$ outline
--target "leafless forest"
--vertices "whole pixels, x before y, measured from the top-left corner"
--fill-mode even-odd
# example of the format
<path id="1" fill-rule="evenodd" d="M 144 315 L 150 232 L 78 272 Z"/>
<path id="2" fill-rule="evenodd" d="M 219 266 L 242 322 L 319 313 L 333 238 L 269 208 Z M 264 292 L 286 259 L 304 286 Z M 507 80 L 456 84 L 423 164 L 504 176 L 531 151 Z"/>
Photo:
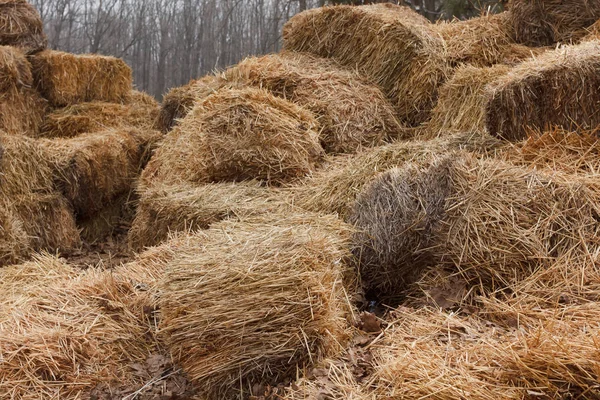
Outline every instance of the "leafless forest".
<path id="1" fill-rule="evenodd" d="M 184 84 L 193 78 L 235 63 L 249 55 L 263 54 L 279 50 L 282 25 L 292 16 L 304 9 L 336 3 L 363 3 L 357 1 L 298 0 L 33 0 L 43 19 L 51 48 L 76 53 L 98 53 L 123 58 L 133 69 L 136 86 L 159 98 L 170 88 Z M 494 12 L 501 9 L 501 1 L 465 0 L 415 0 L 404 2 L 433 20 L 454 17 L 463 18 L 479 13 L 483 10 Z"/>

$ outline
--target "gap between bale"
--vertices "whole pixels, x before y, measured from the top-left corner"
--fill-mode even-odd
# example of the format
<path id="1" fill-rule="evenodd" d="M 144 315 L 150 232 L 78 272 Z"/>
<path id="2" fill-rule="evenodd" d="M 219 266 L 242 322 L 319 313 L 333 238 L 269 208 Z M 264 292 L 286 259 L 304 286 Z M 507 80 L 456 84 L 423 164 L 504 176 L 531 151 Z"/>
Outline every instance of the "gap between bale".
<path id="1" fill-rule="evenodd" d="M 123 60 L 112 57 L 88 54 L 84 55 L 77 55 L 51 50 L 46 50 L 29 58 L 32 65 L 35 84 L 40 93 L 48 100 L 53 107 L 62 107 L 78 103 L 96 101 L 119 103 L 126 102 L 132 89 L 132 70 Z"/>
<path id="2" fill-rule="evenodd" d="M 248 58 L 224 72 L 223 76 L 228 82 L 259 87 L 267 90 L 276 96 L 284 98 L 313 112 L 321 126 L 320 139 L 323 148 L 329 153 L 352 153 L 363 147 L 372 147 L 397 138 L 402 138 L 409 132 L 403 129 L 395 117 L 393 108 L 379 88 L 369 82 L 353 71 L 345 69 L 333 60 L 321 58 L 306 54 L 285 52 L 278 54 Z"/>
<path id="3" fill-rule="evenodd" d="M 321 358 L 338 353 L 347 341 L 347 319 L 351 309 L 342 282 L 347 271 L 345 265 L 350 228 L 335 218 L 310 215 L 262 217 L 254 221 L 220 223 L 205 231 L 177 238 L 163 245 L 166 252 L 175 247 L 177 252 L 167 266 L 163 280 L 159 283 L 160 332 L 174 357 L 197 385 L 200 394 L 209 399 L 244 398 L 251 393 L 254 384 L 275 384 L 295 376 L 296 369 L 318 362 Z"/>
<path id="4" fill-rule="evenodd" d="M 47 39 L 43 31 L 43 23 L 39 14 L 36 9 L 25 0 L 0 0 L 0 45 L 5 46 L 13 46 L 19 48 L 27 54 L 31 54 L 45 49 L 47 45 Z"/>
<path id="5" fill-rule="evenodd" d="M 142 186 L 151 186 L 153 182 L 167 181 L 172 183 L 181 182 L 200 184 L 225 181 L 261 180 L 276 185 L 300 178 L 313 171 L 324 155 L 318 139 L 318 123 L 310 112 L 283 99 L 279 99 L 262 89 L 247 88 L 242 90 L 222 89 L 197 104 L 194 109 L 177 128 L 168 134 L 159 146 L 142 175 Z"/>
<path id="6" fill-rule="evenodd" d="M 432 24 L 409 8 L 387 4 L 376 4 L 362 7 L 341 6 L 320 8 L 306 11 L 295 16 L 286 23 L 283 32 L 284 48 L 291 51 L 306 52 L 320 56 L 333 58 L 344 65 L 362 72 L 383 89 L 396 109 L 401 122 L 414 126 L 426 121 L 436 99 L 438 86 L 443 82 L 450 71 L 450 67 L 445 58 L 444 43 Z"/>

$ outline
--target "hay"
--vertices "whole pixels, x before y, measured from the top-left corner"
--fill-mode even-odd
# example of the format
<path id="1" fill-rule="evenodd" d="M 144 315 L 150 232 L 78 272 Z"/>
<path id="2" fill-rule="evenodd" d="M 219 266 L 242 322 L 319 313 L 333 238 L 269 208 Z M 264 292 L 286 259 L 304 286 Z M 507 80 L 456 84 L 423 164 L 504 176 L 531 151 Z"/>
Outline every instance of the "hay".
<path id="1" fill-rule="evenodd" d="M 449 268 L 459 273 L 469 284 L 478 286 L 479 294 L 503 289 L 566 254 L 586 254 L 597 236 L 598 192 L 592 181 L 571 175 L 526 169 L 496 160 L 478 160 L 465 155 L 454 160 L 435 160 L 432 167 L 410 165 L 384 174 L 362 193 L 352 218 L 361 232 L 355 235 L 355 252 L 360 258 L 361 273 L 365 284 L 383 296 L 401 296 L 406 288 L 402 277 L 434 265 Z M 381 218 L 380 215 L 387 210 L 397 217 Z M 407 212 L 409 204 L 419 212 Z M 407 228 L 399 234 L 397 225 Z M 437 208 L 440 202 L 445 203 L 442 211 Z M 443 186 L 435 185 L 435 182 L 449 182 Z"/>
<path id="2" fill-rule="evenodd" d="M 535 59 L 521 63 L 506 74 L 500 77 L 488 86 L 488 100 L 485 104 L 486 127 L 490 134 L 509 140 L 520 140 L 526 138 L 528 128 L 544 129 L 553 126 L 559 126 L 568 130 L 581 129 L 592 129 L 600 124 L 600 115 L 597 111 L 600 101 L 598 95 L 600 59 L 600 42 L 593 41 L 571 46 L 567 46 L 546 52 Z"/>
<path id="3" fill-rule="evenodd" d="M 0 45 L 18 47 L 26 53 L 31 54 L 45 49 L 47 45 L 47 39 L 43 31 L 43 24 L 39 14 L 36 9 L 25 0 L 0 0 Z"/>
<path id="4" fill-rule="evenodd" d="M 551 45 L 558 42 L 568 42 L 576 40 L 585 34 L 585 30 L 600 19 L 600 1 L 596 0 L 512 0 L 510 6 L 510 14 L 516 40 L 521 43 L 533 46 Z"/>
<path id="5" fill-rule="evenodd" d="M 11 134 L 21 134 L 34 135 L 38 129 L 46 109 L 46 103 L 36 91 L 31 88 L 33 80 L 30 65 L 25 56 L 21 51 L 15 48 L 0 45 L 0 129 Z"/>
<path id="6" fill-rule="evenodd" d="M 39 136 L 47 138 L 68 138 L 77 136 L 84 133 L 92 133 L 104 131 L 110 128 L 127 127 L 133 127 L 143 129 L 151 129 L 158 112 L 158 104 L 140 97 L 140 101 L 134 101 L 129 104 L 123 104 L 100 102 L 80 103 L 56 110 L 46 116 L 40 130 Z"/>
<path id="7" fill-rule="evenodd" d="M 149 156 L 149 146 L 161 136 L 159 132 L 148 130 L 140 130 L 133 128 L 113 128 L 101 132 L 82 135 L 74 138 L 62 139 L 48 139 L 40 140 L 40 144 L 44 147 L 52 164 L 58 186 L 73 206 L 78 218 L 89 218 L 120 196 L 131 191 L 135 180 L 139 175 Z"/>
<path id="8" fill-rule="evenodd" d="M 0 346 L 3 352 L 3 361 L 0 366 L 0 397 L 21 399 L 58 398 L 72 399 L 89 398 L 92 391 L 99 385 L 117 382 L 123 386 L 129 385 L 140 387 L 145 383 L 135 367 L 145 361 L 155 346 L 148 334 L 150 327 L 140 300 L 147 295 L 135 288 L 134 284 L 119 273 L 105 272 L 92 269 L 82 273 L 51 256 L 42 256 L 27 264 L 6 268 L 0 271 L 0 286 L 4 299 L 0 307 Z"/>
<path id="9" fill-rule="evenodd" d="M 452 150 L 462 148 L 479 153 L 484 153 L 497 147 L 499 142 L 491 137 L 477 133 L 460 133 L 428 141 L 400 142 L 368 150 L 356 155 L 345 155 L 328 158 L 323 168 L 297 184 L 286 188 L 291 201 L 297 206 L 312 212 L 339 215 L 342 219 L 347 220 L 357 197 L 366 185 L 370 183 L 372 179 L 382 172 L 395 167 L 401 166 L 408 162 L 421 160 L 436 154 L 442 154 Z"/>
<path id="10" fill-rule="evenodd" d="M 318 141 L 318 125 L 311 113 L 285 100 L 277 98 L 262 89 L 248 88 L 243 90 L 225 89 L 217 92 L 198 104 L 176 129 L 168 134 L 154 154 L 142 176 L 143 183 L 149 186 L 155 181 L 203 183 L 226 181 L 263 180 L 271 184 L 279 184 L 303 177 L 314 169 L 324 153 Z"/>
<path id="11" fill-rule="evenodd" d="M 418 125 L 426 120 L 435 102 L 438 86 L 444 81 L 449 70 L 449 66 L 445 59 L 444 42 L 433 26 L 421 16 L 406 7 L 395 6 L 390 3 L 357 7 L 345 6 L 329 7 L 310 10 L 293 17 L 284 27 L 283 35 L 285 49 L 293 51 L 312 53 L 319 56 L 333 58 L 342 64 L 363 73 L 380 86 L 395 106 L 400 120 L 409 125 Z"/>
<path id="12" fill-rule="evenodd" d="M 435 25 L 437 30 L 445 41 L 448 60 L 454 66 L 464 63 L 478 67 L 487 67 L 497 64 L 514 64 L 538 54 L 542 50 L 516 44 L 514 41 L 509 12 L 487 15 L 463 21 L 441 22 Z"/>
<path id="13" fill-rule="evenodd" d="M 582 41 L 587 41 L 600 40 L 600 18 L 599 20 L 586 30 L 586 34 L 583 38 Z"/>
<path id="14" fill-rule="evenodd" d="M 275 189 L 261 187 L 256 181 L 245 183 L 215 183 L 198 187 L 190 184 L 154 184 L 149 188 L 142 191 L 134 220 L 128 235 L 128 242 L 130 247 L 138 251 L 146 247 L 157 245 L 166 240 L 170 233 L 181 231 L 193 231 L 199 229 L 207 229 L 213 224 L 222 220 L 231 218 L 243 220 L 249 217 L 270 213 L 286 207 L 283 196 Z"/>
<path id="15" fill-rule="evenodd" d="M 17 218 L 9 207 L 0 205 L 0 267 L 10 264 L 16 263 L 28 255 L 31 251 L 31 246 L 30 239 L 25 231 L 21 220 Z"/>
<path id="16" fill-rule="evenodd" d="M 482 68 L 466 65 L 457 68 L 453 76 L 440 88 L 438 101 L 432 112 L 431 120 L 424 125 L 425 137 L 438 137 L 456 132 L 485 131 L 485 110 L 483 106 L 487 99 L 486 86 L 510 71 L 510 67 L 503 65 Z"/>
<path id="17" fill-rule="evenodd" d="M 38 90 L 50 103 L 54 107 L 62 107 L 78 103 L 96 101 L 112 102 L 116 103 L 125 102 L 132 89 L 132 73 L 130 68 L 123 60 L 112 57 L 93 55 L 77 55 L 48 50 L 30 57 L 33 68 L 34 79 Z"/>
<path id="18" fill-rule="evenodd" d="M 221 223 L 206 231 L 182 237 L 164 245 L 167 252 L 176 251 L 173 260 L 169 262 L 163 279 L 159 286 L 161 293 L 159 301 L 161 319 L 159 329 L 173 356 L 197 385 L 201 395 L 209 399 L 246 398 L 255 384 L 273 384 L 295 376 L 296 368 L 312 364 L 327 356 L 339 352 L 347 339 L 346 328 L 349 306 L 342 282 L 345 271 L 343 260 L 347 255 L 349 227 L 337 219 L 312 216 L 288 216 L 278 221 L 274 218 L 242 223 L 232 222 Z"/>
<path id="19" fill-rule="evenodd" d="M 134 200 L 131 193 L 126 193 L 105 206 L 89 218 L 81 218 L 77 220 L 77 225 L 81 232 L 81 238 L 87 244 L 95 244 L 105 242 L 110 238 L 118 234 L 122 234 L 130 227 L 135 215 L 135 208 L 133 204 Z"/>
<path id="20" fill-rule="evenodd" d="M 166 133 L 173 129 L 193 108 L 196 102 L 204 99 L 222 87 L 227 86 L 227 82 L 219 75 L 208 75 L 202 78 L 190 81 L 187 85 L 171 89 L 168 93 L 164 96 L 160 112 L 155 123 L 155 129 L 159 130 L 164 133 Z"/>
<path id="21" fill-rule="evenodd" d="M 356 72 L 344 69 L 334 61 L 303 54 L 286 52 L 279 54 L 273 54 L 258 58 L 248 58 L 226 71 L 223 76 L 230 82 L 255 86 L 268 90 L 273 94 L 293 102 L 313 112 L 321 125 L 320 140 L 323 147 L 328 153 L 352 153 L 363 147 L 372 147 L 397 138 L 403 138 L 406 133 L 395 118 L 393 108 L 379 88 L 359 76 Z"/>

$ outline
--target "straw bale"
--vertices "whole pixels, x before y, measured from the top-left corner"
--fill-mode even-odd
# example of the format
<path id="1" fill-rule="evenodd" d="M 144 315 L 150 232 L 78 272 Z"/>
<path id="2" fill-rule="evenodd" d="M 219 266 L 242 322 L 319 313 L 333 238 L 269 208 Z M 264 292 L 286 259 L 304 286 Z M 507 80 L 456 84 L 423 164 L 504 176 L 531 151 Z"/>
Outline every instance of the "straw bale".
<path id="1" fill-rule="evenodd" d="M 47 39 L 43 31 L 43 23 L 39 14 L 36 9 L 25 0 L 0 0 L 0 45 L 5 46 L 13 46 L 21 49 L 26 53 L 31 54 L 45 49 L 47 45 Z"/>
<path id="2" fill-rule="evenodd" d="M 600 40 L 600 19 L 594 23 L 591 27 L 587 28 L 586 33 L 586 34 L 581 41 L 585 41 Z"/>
<path id="3" fill-rule="evenodd" d="M 33 69 L 33 75 L 37 88 L 53 107 L 60 107 L 83 102 L 100 101 L 120 103 L 126 101 L 132 89 L 132 74 L 131 69 L 123 60 L 112 57 L 88 54 L 84 55 L 77 55 L 49 50 L 40 53 L 30 57 Z"/>
<path id="4" fill-rule="evenodd" d="M 128 235 L 129 246 L 136 250 L 159 244 L 168 238 L 170 233 L 181 231 L 193 231 L 199 229 L 207 229 L 213 224 L 222 220 L 233 218 L 242 220 L 249 217 L 277 211 L 287 206 L 276 189 L 261 187 L 259 182 L 245 182 L 241 183 L 216 183 L 199 186 L 188 184 L 170 184 L 158 183 L 142 190 L 135 217 Z"/>
<path id="5" fill-rule="evenodd" d="M 498 64 L 516 63 L 540 52 L 538 49 L 516 44 L 513 38 L 512 26 L 509 11 L 498 14 L 491 14 L 462 21 L 440 22 L 435 26 L 445 42 L 448 59 L 451 64 L 455 66 L 464 63 L 479 67 L 486 67 Z"/>
<path id="6" fill-rule="evenodd" d="M 293 102 L 313 112 L 321 125 L 320 140 L 323 147 L 328 153 L 352 153 L 363 147 L 372 147 L 397 138 L 403 138 L 404 131 L 395 117 L 393 108 L 381 90 L 360 76 L 357 72 L 345 69 L 333 60 L 316 57 L 312 55 L 287 52 L 272 54 L 258 58 L 254 57 L 248 58 L 223 73 L 228 81 L 255 86 L 268 90 L 273 94 Z"/>
<path id="7" fill-rule="evenodd" d="M 24 54 L 16 48 L 7 46 L 0 46 L 0 92 L 4 92 L 25 87 L 32 86 L 33 80 L 30 63 L 27 60 Z"/>
<path id="8" fill-rule="evenodd" d="M 0 204 L 0 267 L 3 266 L 16 263 L 29 254 L 31 250 L 31 241 L 24 229 L 23 224 L 14 214 L 10 208 Z"/>
<path id="9" fill-rule="evenodd" d="M 517 42 L 533 46 L 551 45 L 558 42 L 567 42 L 579 39 L 586 31 L 584 30 L 600 19 L 600 1 L 596 0 L 512 0 L 510 4 L 510 15 Z"/>
<path id="10" fill-rule="evenodd" d="M 272 184 L 279 184 L 303 177 L 312 171 L 324 155 L 318 139 L 318 123 L 311 113 L 286 100 L 278 98 L 261 89 L 248 88 L 243 90 L 225 89 L 217 92 L 198 104 L 177 128 L 168 134 L 154 154 L 142 176 L 143 183 L 150 186 L 153 181 L 204 183 L 226 181 L 262 180 Z"/>
<path id="11" fill-rule="evenodd" d="M 147 295 L 137 290 L 133 283 L 118 274 L 91 269 L 83 273 L 67 265 L 57 258 L 45 255 L 36 257 L 32 262 L 0 270 L 0 286 L 4 299 L 0 307 L 0 345 L 4 356 L 0 368 L 0 396 L 4 398 L 35 399 L 45 398 L 68 399 L 90 398 L 91 391 L 99 385 L 117 382 L 122 385 L 142 386 L 144 378 L 136 375 L 135 366 L 145 361 L 155 346 L 148 334 L 150 328 L 146 313 L 139 307 L 144 303 L 137 300 Z"/>
<path id="12" fill-rule="evenodd" d="M 348 255 L 348 241 L 351 228 L 334 217 L 320 217 L 313 215 L 290 215 L 244 222 L 221 222 L 210 229 L 166 243 L 165 248 L 174 247 L 177 253 L 167 265 L 163 280 L 159 284 L 160 332 L 175 359 L 198 387 L 201 395 L 208 399 L 246 399 L 254 385 L 275 384 L 295 376 L 296 370 L 339 352 L 347 339 L 347 320 L 350 309 L 342 281 L 347 270 L 343 261 Z"/>
<path id="13" fill-rule="evenodd" d="M 465 154 L 464 156 L 434 160 L 430 168 L 427 163 L 411 165 L 385 173 L 361 194 L 351 219 L 360 231 L 355 236 L 354 252 L 359 258 L 362 277 L 366 285 L 384 296 L 401 296 L 406 288 L 405 283 L 429 266 L 437 265 L 450 268 L 459 273 L 470 284 L 479 286 L 479 292 L 486 292 L 504 288 L 543 267 L 564 254 L 585 254 L 597 238 L 598 191 L 592 180 L 553 171 L 538 171 L 524 168 L 493 159 L 477 159 Z M 430 184 L 430 182 L 444 182 L 444 186 Z M 402 232 L 397 226 L 406 227 Z"/>
<path id="14" fill-rule="evenodd" d="M 159 132 L 148 130 L 122 127 L 109 129 L 101 132 L 82 135 L 74 138 L 64 138 L 39 140 L 41 145 L 45 148 L 52 163 L 58 186 L 65 196 L 71 203 L 78 217 L 87 218 L 93 215 L 118 197 L 131 191 L 136 180 L 149 156 L 149 146 L 161 136 Z"/>
<path id="15" fill-rule="evenodd" d="M 426 120 L 435 101 L 438 87 L 445 79 L 450 67 L 445 58 L 444 42 L 432 24 L 409 8 L 387 4 L 378 4 L 358 7 L 346 6 L 327 7 L 306 11 L 295 16 L 283 28 L 284 48 L 293 51 L 312 53 L 319 56 L 333 58 L 344 65 L 360 71 L 381 87 L 396 108 L 400 121 L 412 125 L 417 125 Z"/>
<path id="16" fill-rule="evenodd" d="M 202 78 L 192 80 L 186 85 L 172 89 L 164 96 L 160 112 L 155 123 L 155 129 L 159 130 L 164 133 L 166 133 L 173 129 L 193 108 L 195 103 L 204 99 L 219 89 L 229 85 L 220 74 L 214 75 L 208 75 Z"/>
<path id="17" fill-rule="evenodd" d="M 134 199 L 131 193 L 126 193 L 106 205 L 92 216 L 88 218 L 80 218 L 76 221 L 78 227 L 81 231 L 81 237 L 86 244 L 93 244 L 103 242 L 114 235 L 123 233 L 131 224 L 135 215 Z"/>
<path id="18" fill-rule="evenodd" d="M 356 155 L 345 155 L 328 157 L 323 168 L 317 171 L 313 175 L 286 189 L 295 205 L 312 212 L 328 214 L 337 214 L 346 221 L 358 195 L 377 175 L 392 168 L 401 166 L 409 162 L 424 159 L 436 154 L 441 154 L 458 149 L 464 149 L 478 153 L 483 153 L 494 150 L 499 144 L 498 140 L 480 133 L 460 133 L 428 141 L 399 142 L 368 150 Z"/>
<path id="19" fill-rule="evenodd" d="M 600 115 L 597 111 L 600 100 L 597 89 L 600 84 L 600 42 L 594 41 L 548 51 L 534 59 L 521 63 L 486 87 L 489 92 L 488 101 L 484 104 L 486 116 L 486 127 L 490 134 L 509 140 L 520 140 L 526 137 L 528 127 L 542 129 L 552 126 L 559 126 L 569 130 L 594 128 L 600 124 Z"/>
<path id="20" fill-rule="evenodd" d="M 438 101 L 432 112 L 431 120 L 425 124 L 425 137 L 435 137 L 444 135 L 454 132 L 483 131 L 485 127 L 485 105 L 487 93 L 485 89 L 487 85 L 509 72 L 511 68 L 501 64 L 490 67 L 480 68 L 469 65 L 459 66 L 451 78 L 440 87 Z"/>
<path id="21" fill-rule="evenodd" d="M 39 136 L 49 138 L 68 138 L 77 136 L 84 133 L 100 132 L 109 128 L 132 127 L 143 129 L 151 129 L 158 112 L 158 105 L 155 101 L 146 103 L 144 98 L 140 98 L 140 102 L 134 101 L 129 104 L 98 102 L 81 103 L 55 110 L 47 115 L 40 129 Z"/>

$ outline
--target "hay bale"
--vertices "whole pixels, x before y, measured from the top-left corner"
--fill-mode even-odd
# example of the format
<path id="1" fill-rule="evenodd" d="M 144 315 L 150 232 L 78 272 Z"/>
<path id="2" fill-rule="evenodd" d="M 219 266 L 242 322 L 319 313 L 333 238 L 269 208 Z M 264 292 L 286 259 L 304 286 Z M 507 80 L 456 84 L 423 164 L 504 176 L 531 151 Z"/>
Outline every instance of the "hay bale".
<path id="1" fill-rule="evenodd" d="M 106 205 L 92 216 L 88 218 L 80 218 L 76 221 L 77 225 L 81 232 L 81 238 L 87 244 L 95 244 L 108 241 L 106 239 L 119 235 L 124 234 L 131 225 L 135 215 L 134 198 L 133 193 L 126 193 Z"/>
<path id="2" fill-rule="evenodd" d="M 441 22 L 435 25 L 437 30 L 445 41 L 448 60 L 454 66 L 464 63 L 478 67 L 487 67 L 497 64 L 514 64 L 539 53 L 540 49 L 519 45 L 515 43 L 509 11 L 498 14 L 490 14 L 462 21 Z"/>
<path id="3" fill-rule="evenodd" d="M 45 49 L 47 45 L 47 39 L 43 31 L 43 23 L 39 14 L 36 9 L 25 0 L 0 0 L 0 45 L 5 46 L 13 46 L 19 48 L 28 54 L 31 54 Z"/>
<path id="4" fill-rule="evenodd" d="M 435 102 L 438 87 L 445 79 L 449 69 L 444 53 L 444 42 L 433 26 L 424 18 L 408 8 L 387 4 L 379 4 L 359 7 L 346 6 L 328 7 L 306 11 L 295 16 L 284 27 L 283 35 L 285 49 L 293 51 L 312 53 L 319 56 L 333 58 L 342 64 L 363 73 L 382 88 L 396 108 L 400 120 L 410 125 L 418 125 L 426 120 Z"/>
<path id="5" fill-rule="evenodd" d="M 371 180 L 382 172 L 392 168 L 401 166 L 408 162 L 421 160 L 436 154 L 443 154 L 454 149 L 466 149 L 474 152 L 481 153 L 494 150 L 500 144 L 497 140 L 479 133 L 460 133 L 428 141 L 400 142 L 368 150 L 356 155 L 345 155 L 330 157 L 326 160 L 324 167 L 317 171 L 313 175 L 286 189 L 291 202 L 296 206 L 315 213 L 338 214 L 342 219 L 347 220 L 357 197 Z"/>
<path id="6" fill-rule="evenodd" d="M 56 181 L 59 188 L 73 206 L 78 218 L 89 218 L 120 196 L 131 191 L 136 180 L 149 156 L 149 146 L 161 136 L 159 132 L 122 127 L 65 139 L 61 138 L 40 140 L 40 144 L 44 147 L 52 164 Z"/>
<path id="7" fill-rule="evenodd" d="M 492 159 L 476 159 L 465 155 L 452 160 L 435 160 L 432 167 L 413 165 L 387 172 L 366 189 L 358 200 L 351 220 L 356 222 L 359 233 L 355 235 L 355 253 L 359 258 L 364 283 L 383 296 L 400 296 L 406 288 L 403 281 L 412 277 L 413 271 L 419 272 L 432 265 L 447 267 L 461 274 L 468 282 L 480 285 L 480 291 L 486 292 L 505 288 L 516 280 L 520 280 L 565 254 L 588 254 L 597 235 L 598 189 L 584 178 L 561 174 L 555 171 L 550 173 L 523 168 Z M 401 233 L 397 226 L 406 227 Z M 444 186 L 430 183 L 443 182 Z"/>
<path id="8" fill-rule="evenodd" d="M 70 138 L 85 133 L 101 132 L 110 128 L 129 127 L 144 129 L 151 129 L 158 114 L 158 105 L 154 99 L 139 97 L 140 101 L 136 100 L 126 104 L 99 102 L 93 102 L 76 104 L 53 111 L 46 116 L 40 129 L 39 136 L 47 138 Z"/>
<path id="9" fill-rule="evenodd" d="M 300 215 L 250 221 L 220 223 L 209 230 L 176 239 L 164 245 L 168 252 L 175 248 L 177 253 L 167 265 L 163 280 L 159 283 L 160 331 L 173 356 L 199 388 L 200 394 L 209 399 L 246 398 L 255 384 L 274 384 L 295 376 L 297 368 L 307 367 L 324 357 L 339 352 L 347 339 L 347 318 L 350 309 L 342 283 L 346 269 L 343 263 L 347 250 L 350 227 L 335 218 Z"/>
<path id="10" fill-rule="evenodd" d="M 0 366 L 0 397 L 26 400 L 44 398 L 90 398 L 93 390 L 100 385 L 117 382 L 129 390 L 143 386 L 147 382 L 145 376 L 139 376 L 139 367 L 154 350 L 155 344 L 149 335 L 150 323 L 140 300 L 147 295 L 135 287 L 123 274 L 123 268 L 116 273 L 100 271 L 92 268 L 83 273 L 53 256 L 39 256 L 29 263 L 0 270 L 0 289 L 4 295 L 0 308 L 0 345 L 5 356 Z"/>
<path id="11" fill-rule="evenodd" d="M 272 184 L 279 184 L 302 177 L 311 172 L 321 159 L 323 152 L 318 140 L 318 124 L 311 113 L 290 102 L 276 97 L 261 89 L 249 88 L 240 90 L 232 89 L 220 90 L 199 103 L 177 128 L 168 134 L 154 154 L 142 176 L 143 183 L 148 186 L 157 181 L 203 183 L 226 181 L 262 180 Z"/>
<path id="12" fill-rule="evenodd" d="M 10 208 L 0 204 L 0 267 L 7 265 L 16 263 L 28 255 L 31 251 L 31 242 L 29 237 L 25 231 L 21 220 L 16 217 Z"/>
<path id="13" fill-rule="evenodd" d="M 551 126 L 558 126 L 568 130 L 581 129 L 593 129 L 600 124 L 600 115 L 597 111 L 600 101 L 597 88 L 600 84 L 600 42 L 594 41 L 572 46 L 565 46 L 552 51 L 548 51 L 533 60 L 523 62 L 487 86 L 488 100 L 484 105 L 486 116 L 486 127 L 489 133 L 495 136 L 514 141 L 526 138 L 528 128 L 544 129 Z"/>
<path id="14" fill-rule="evenodd" d="M 231 218 L 243 220 L 249 217 L 273 212 L 286 207 L 292 207 L 286 205 L 282 195 L 276 189 L 261 187 L 259 182 L 245 182 L 243 183 L 216 183 L 199 186 L 188 184 L 178 184 L 158 183 L 141 191 L 135 217 L 128 235 L 128 242 L 130 247 L 138 251 L 146 247 L 157 245 L 166 240 L 171 233 L 182 231 L 194 231 L 198 229 L 207 229 L 213 224 L 222 220 Z"/>
<path id="15" fill-rule="evenodd" d="M 77 55 L 49 50 L 40 53 L 30 57 L 36 87 L 40 92 L 50 103 L 54 107 L 62 107 L 78 103 L 97 101 L 120 103 L 126 101 L 132 89 L 132 74 L 131 69 L 123 60 L 111 57 L 96 55 Z"/>
<path id="16" fill-rule="evenodd" d="M 155 123 L 154 128 L 166 134 L 175 127 L 193 108 L 195 103 L 202 100 L 219 89 L 228 85 L 225 81 L 222 76 L 218 75 L 208 75 L 200 79 L 196 79 L 192 80 L 186 85 L 172 89 L 164 96 L 160 112 Z"/>
<path id="17" fill-rule="evenodd" d="M 406 133 L 396 119 L 393 108 L 379 88 L 373 85 L 353 71 L 344 69 L 333 60 L 320 58 L 307 54 L 285 52 L 280 54 L 273 54 L 258 58 L 254 57 L 245 59 L 236 66 L 224 72 L 224 77 L 230 82 L 259 87 L 268 90 L 273 94 L 293 102 L 313 112 L 321 125 L 320 140 L 323 147 L 328 153 L 352 153 L 363 147 L 372 147 L 397 138 L 403 138 Z"/>
<path id="18" fill-rule="evenodd" d="M 0 46 L 0 129 L 8 133 L 34 135 L 38 129 L 46 110 L 47 104 L 36 91 L 31 88 L 33 80 L 30 64 L 23 53 L 14 47 Z"/>
<path id="19" fill-rule="evenodd" d="M 479 68 L 469 65 L 465 65 L 457 68 L 453 76 L 440 87 L 438 101 L 432 112 L 431 120 L 426 123 L 424 127 L 425 137 L 437 137 L 457 132 L 484 131 L 485 127 L 485 109 L 483 105 L 486 103 L 488 93 L 485 89 L 488 85 L 509 72 L 511 68 L 505 65 L 497 65 L 490 67 Z"/>
<path id="20" fill-rule="evenodd" d="M 600 19 L 600 1 L 596 0 L 512 0 L 510 4 L 510 16 L 517 41 L 531 46 L 540 46 L 551 45 L 558 42 L 570 42 L 578 39 L 585 34 L 585 30 Z"/>
<path id="21" fill-rule="evenodd" d="M 583 38 L 582 41 L 587 41 L 600 40 L 600 19 L 590 27 L 586 29 L 586 34 Z"/>

